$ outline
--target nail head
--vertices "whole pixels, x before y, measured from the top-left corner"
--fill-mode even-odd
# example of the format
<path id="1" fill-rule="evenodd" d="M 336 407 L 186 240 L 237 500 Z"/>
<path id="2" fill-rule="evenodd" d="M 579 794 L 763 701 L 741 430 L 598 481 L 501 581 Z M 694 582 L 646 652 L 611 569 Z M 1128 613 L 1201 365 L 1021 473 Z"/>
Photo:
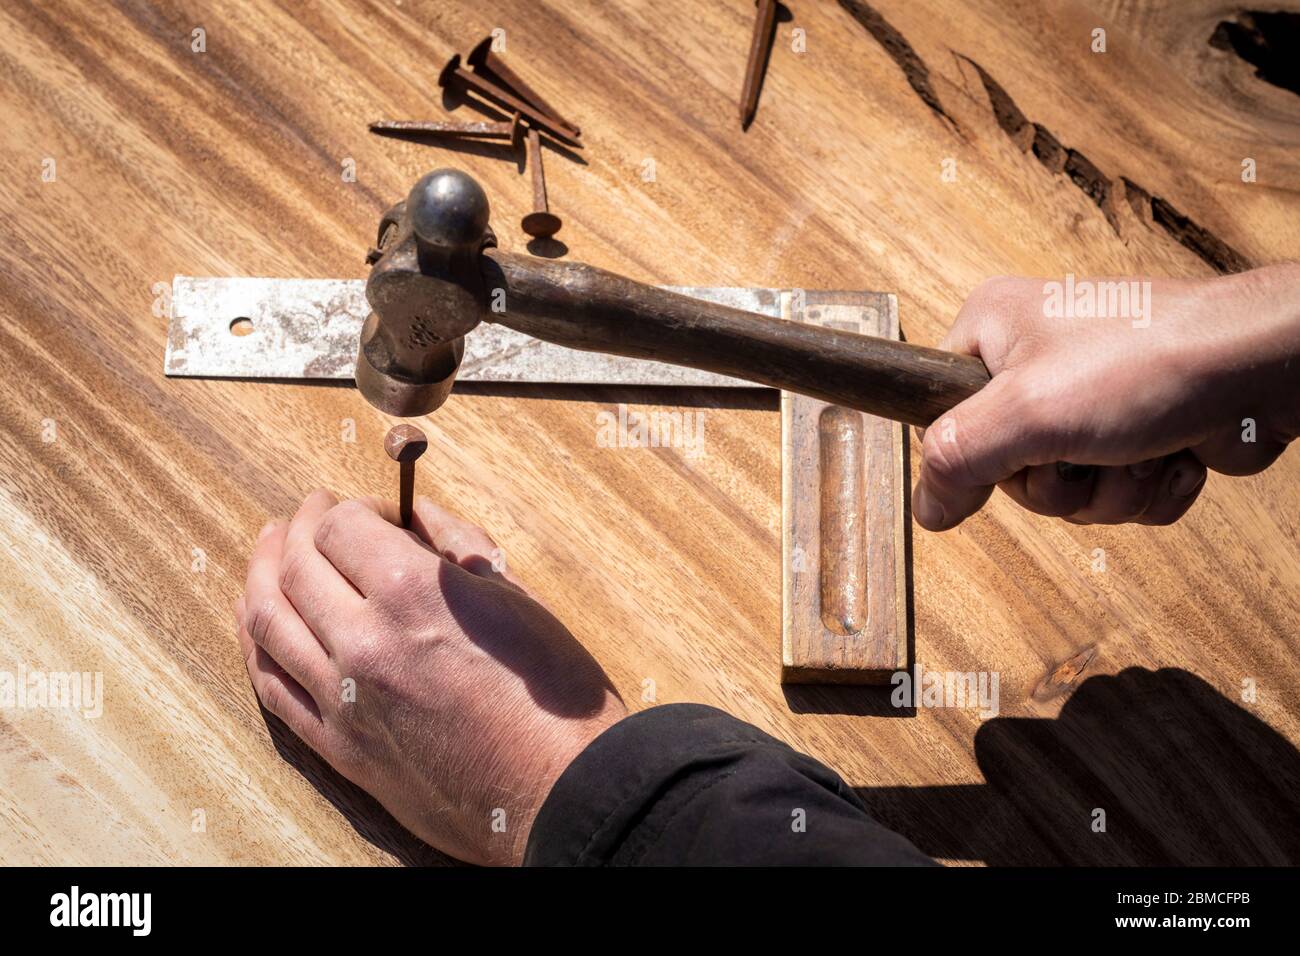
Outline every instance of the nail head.
<path id="1" fill-rule="evenodd" d="M 528 214 L 523 217 L 521 225 L 523 231 L 528 235 L 534 238 L 546 239 L 551 237 L 561 230 L 562 220 L 557 216 L 549 212 L 536 211 Z"/>
<path id="2" fill-rule="evenodd" d="M 385 451 L 392 460 L 399 462 L 413 462 L 425 452 L 428 444 L 426 436 L 419 428 L 409 424 L 401 424 L 391 428 L 385 439 Z"/>

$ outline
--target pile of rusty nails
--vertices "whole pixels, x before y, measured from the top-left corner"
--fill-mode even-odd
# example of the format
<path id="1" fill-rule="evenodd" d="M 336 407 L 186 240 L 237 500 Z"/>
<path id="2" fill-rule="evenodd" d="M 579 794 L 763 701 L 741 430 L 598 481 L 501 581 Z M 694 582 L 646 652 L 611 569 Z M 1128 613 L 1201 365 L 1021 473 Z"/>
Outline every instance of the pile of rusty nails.
<path id="1" fill-rule="evenodd" d="M 381 120 L 368 125 L 372 132 L 418 134 L 423 136 L 486 140 L 504 140 L 516 145 L 523 142 L 526 149 L 526 166 L 531 172 L 533 192 L 533 210 L 522 218 L 521 228 L 533 239 L 548 240 L 561 229 L 561 219 L 549 210 L 541 150 L 542 132 L 569 147 L 582 148 L 581 131 L 576 125 L 565 119 L 508 66 L 494 49 L 494 37 L 488 36 L 463 59 L 470 69 L 464 68 L 460 54 L 453 55 L 439 75 L 439 86 L 452 90 L 469 99 L 471 93 L 512 116 L 510 121 L 480 121 L 474 122 Z"/>

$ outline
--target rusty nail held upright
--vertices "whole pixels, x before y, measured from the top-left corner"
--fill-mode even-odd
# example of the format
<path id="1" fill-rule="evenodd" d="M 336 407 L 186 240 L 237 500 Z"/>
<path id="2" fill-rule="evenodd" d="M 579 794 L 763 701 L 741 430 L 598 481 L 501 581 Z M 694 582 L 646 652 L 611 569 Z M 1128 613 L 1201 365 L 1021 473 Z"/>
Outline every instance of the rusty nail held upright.
<path id="1" fill-rule="evenodd" d="M 385 439 L 385 451 L 391 459 L 399 463 L 400 469 L 399 494 L 399 508 L 402 527 L 409 529 L 413 511 L 413 505 L 415 462 L 427 449 L 427 438 L 419 428 L 409 424 L 401 424 L 391 428 Z"/>

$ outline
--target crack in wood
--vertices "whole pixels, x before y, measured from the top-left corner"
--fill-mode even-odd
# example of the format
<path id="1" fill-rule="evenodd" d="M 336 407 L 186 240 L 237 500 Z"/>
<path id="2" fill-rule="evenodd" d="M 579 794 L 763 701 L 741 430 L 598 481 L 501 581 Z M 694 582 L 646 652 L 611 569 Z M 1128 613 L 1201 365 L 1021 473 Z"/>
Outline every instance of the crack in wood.
<path id="1" fill-rule="evenodd" d="M 1225 242 L 1181 212 L 1165 199 L 1152 195 L 1146 190 L 1126 177 L 1121 177 L 1131 206 L 1143 219 L 1147 218 L 1221 274 L 1232 274 L 1253 268 L 1252 262 Z"/>
<path id="2" fill-rule="evenodd" d="M 1065 171 L 1068 151 L 1054 135 L 1045 127 L 1038 123 L 1033 123 L 1034 135 L 1032 143 L 1032 150 L 1042 165 L 1054 173 L 1060 173 Z"/>
<path id="3" fill-rule="evenodd" d="M 861 0 L 839 0 L 840 6 L 862 25 L 881 45 L 902 71 L 912 89 L 931 111 L 955 128 L 960 128 L 943 106 L 931 81 L 929 69 L 905 37 L 876 10 Z"/>
<path id="4" fill-rule="evenodd" d="M 1158 227 L 1221 274 L 1229 274 L 1253 268 L 1251 262 L 1225 242 L 1184 214 L 1163 198 L 1156 197 L 1126 177 L 1114 181 L 1081 152 L 1065 145 L 1045 127 L 1029 119 L 1001 85 L 980 64 L 958 52 L 959 57 L 975 68 L 985 89 L 998 125 L 1022 152 L 1032 152 L 1041 165 L 1054 174 L 1063 173 L 1098 206 L 1117 236 L 1122 236 L 1116 203 L 1121 198 L 1126 199 L 1135 214 L 1144 222 Z"/>
<path id="5" fill-rule="evenodd" d="M 977 70 L 998 125 L 1022 152 L 1031 153 L 1050 174 L 1063 174 L 1096 205 L 1117 237 L 1123 237 L 1116 203 L 1124 198 L 1141 221 L 1159 228 L 1222 275 L 1243 271 L 1253 267 L 1246 257 L 1162 198 L 1154 196 L 1124 176 L 1114 181 L 1081 151 L 1067 146 L 1042 124 L 1030 120 L 1007 92 L 980 64 L 964 54 L 955 54 Z M 1237 22 L 1221 21 L 1210 42 L 1214 46 L 1232 50 L 1258 67 L 1257 76 L 1298 93 L 1300 88 L 1300 14 L 1278 14 L 1242 12 Z M 874 8 L 861 0 L 839 0 L 840 5 L 874 37 L 900 68 L 912 89 L 930 110 L 960 132 L 960 126 L 941 104 L 930 77 L 929 69 L 905 37 Z"/>
<path id="6" fill-rule="evenodd" d="M 1078 150 L 1064 146 L 1059 139 L 1041 124 L 1031 122 L 1006 91 L 982 66 L 959 52 L 959 57 L 973 66 L 979 75 L 999 126 L 1022 152 L 1032 152 L 1041 164 L 1053 174 L 1063 173 L 1096 204 L 1117 236 L 1122 235 L 1114 204 L 1116 196 L 1115 184 L 1100 169 Z"/>
<path id="7" fill-rule="evenodd" d="M 1208 42 L 1214 48 L 1232 52 L 1256 68 L 1255 77 L 1300 96 L 1300 13 L 1284 12 L 1240 11 L 1235 21 L 1227 20 L 1219 22 Z"/>
<path id="8" fill-rule="evenodd" d="M 1079 189 L 1091 198 L 1101 211 L 1117 236 L 1121 235 L 1120 223 L 1114 204 L 1115 199 L 1114 184 L 1099 168 L 1080 152 L 1068 147 L 1064 171 Z"/>

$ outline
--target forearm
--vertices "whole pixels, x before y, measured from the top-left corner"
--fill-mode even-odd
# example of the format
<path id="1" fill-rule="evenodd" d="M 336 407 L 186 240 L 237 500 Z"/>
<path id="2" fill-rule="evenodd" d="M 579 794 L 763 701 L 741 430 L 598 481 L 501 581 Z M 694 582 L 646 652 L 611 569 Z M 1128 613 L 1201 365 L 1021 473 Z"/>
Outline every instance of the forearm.
<path id="1" fill-rule="evenodd" d="M 747 724 L 709 706 L 683 704 L 659 707 L 628 717 L 597 738 L 563 773 L 538 814 L 528 841 L 525 865 L 927 865 L 933 862 L 902 837 L 871 821 L 856 796 L 834 772 Z"/>

